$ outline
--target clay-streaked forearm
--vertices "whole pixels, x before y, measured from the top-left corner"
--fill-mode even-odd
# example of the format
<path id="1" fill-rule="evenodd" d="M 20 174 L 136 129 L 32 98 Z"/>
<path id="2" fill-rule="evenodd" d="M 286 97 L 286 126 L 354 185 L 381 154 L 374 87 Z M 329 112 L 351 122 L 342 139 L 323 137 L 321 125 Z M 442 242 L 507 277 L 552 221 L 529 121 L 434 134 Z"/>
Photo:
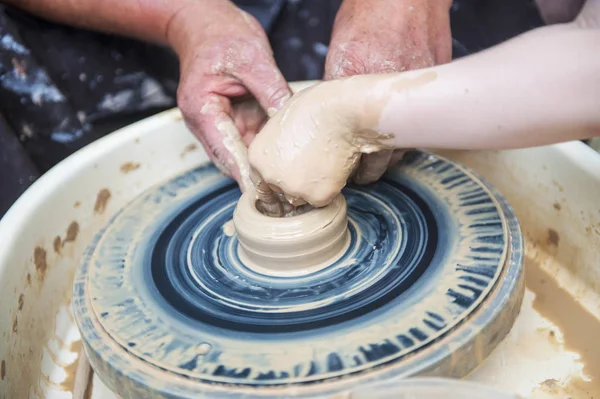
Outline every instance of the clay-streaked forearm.
<path id="1" fill-rule="evenodd" d="M 489 50 L 446 65 L 401 74 L 358 77 L 349 82 L 357 92 L 366 93 L 361 127 L 377 130 L 395 136 L 386 143 L 397 148 L 503 149 L 534 146 L 587 138 L 600 135 L 600 54 L 597 50 L 600 37 L 600 29 L 582 29 L 570 24 L 537 29 Z"/>
<path id="2" fill-rule="evenodd" d="M 4 0 L 3 3 L 8 4 L 33 14 L 52 21 L 94 30 L 123 35 L 161 44 L 168 44 L 167 31 L 169 24 L 175 14 L 194 1 L 190 0 Z"/>

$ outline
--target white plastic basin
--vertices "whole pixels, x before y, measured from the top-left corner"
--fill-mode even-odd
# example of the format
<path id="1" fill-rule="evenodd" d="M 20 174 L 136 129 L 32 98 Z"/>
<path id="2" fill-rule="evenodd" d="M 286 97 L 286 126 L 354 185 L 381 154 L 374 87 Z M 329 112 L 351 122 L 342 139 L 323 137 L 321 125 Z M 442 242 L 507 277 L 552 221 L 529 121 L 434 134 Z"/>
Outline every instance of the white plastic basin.
<path id="1" fill-rule="evenodd" d="M 70 297 L 72 278 L 79 259 L 93 234 L 122 206 L 147 188 L 208 160 L 201 147 L 186 128 L 178 110 L 174 109 L 152 117 L 116 132 L 92 144 L 65 160 L 39 179 L 15 204 L 0 222 L 0 368 L 0 398 L 72 398 L 115 399 L 115 394 L 107 391 L 97 377 L 89 378 L 85 362 L 79 364 L 79 335 L 70 312 Z M 592 335 L 600 326 L 600 155 L 582 143 L 573 142 L 540 148 L 497 152 L 448 152 L 444 154 L 474 169 L 494 184 L 514 207 L 526 236 L 527 261 L 526 268 L 528 287 L 521 313 L 511 333 L 489 358 L 467 379 L 527 398 L 600 398 L 600 356 Z M 296 90 L 311 82 L 293 84 Z"/>

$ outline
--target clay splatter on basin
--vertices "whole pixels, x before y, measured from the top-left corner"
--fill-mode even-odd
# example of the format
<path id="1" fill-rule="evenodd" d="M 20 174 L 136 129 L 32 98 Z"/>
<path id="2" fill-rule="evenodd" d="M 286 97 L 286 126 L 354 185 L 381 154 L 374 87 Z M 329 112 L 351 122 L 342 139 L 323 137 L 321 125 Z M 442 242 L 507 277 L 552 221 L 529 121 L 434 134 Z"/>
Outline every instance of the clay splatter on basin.
<path id="1" fill-rule="evenodd" d="M 344 253 L 328 266 L 306 275 L 285 277 L 261 274 L 246 266 L 238 255 L 237 235 L 225 232 L 241 193 L 235 184 L 210 165 L 201 166 L 145 193 L 118 213 L 97 236 L 89 248 L 76 277 L 73 301 L 75 314 L 91 364 L 107 385 L 122 397 L 219 398 L 245 394 L 255 398 L 338 393 L 364 383 L 394 376 L 433 375 L 462 377 L 484 359 L 509 330 L 517 314 L 523 294 L 521 233 L 514 214 L 498 193 L 467 170 L 440 157 L 414 151 L 378 182 L 366 187 L 347 186 L 343 193 L 347 202 L 350 243 Z"/>

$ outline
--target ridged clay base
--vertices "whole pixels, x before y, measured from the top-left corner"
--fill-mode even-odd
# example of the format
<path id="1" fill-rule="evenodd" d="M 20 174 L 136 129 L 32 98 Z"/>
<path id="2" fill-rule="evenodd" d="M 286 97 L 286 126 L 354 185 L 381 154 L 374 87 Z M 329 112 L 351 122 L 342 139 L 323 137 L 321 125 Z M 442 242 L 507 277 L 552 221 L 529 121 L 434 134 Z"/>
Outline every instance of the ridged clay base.
<path id="1" fill-rule="evenodd" d="M 256 198 L 254 191 L 248 191 L 241 196 L 233 215 L 233 223 L 239 241 L 238 256 L 247 267 L 259 273 L 275 276 L 287 277 L 307 275 L 327 267 L 341 257 L 349 244 L 349 235 L 346 202 L 343 195 L 339 195 L 326 207 L 313 209 L 305 213 L 289 217 L 269 217 L 259 212 L 255 206 Z"/>

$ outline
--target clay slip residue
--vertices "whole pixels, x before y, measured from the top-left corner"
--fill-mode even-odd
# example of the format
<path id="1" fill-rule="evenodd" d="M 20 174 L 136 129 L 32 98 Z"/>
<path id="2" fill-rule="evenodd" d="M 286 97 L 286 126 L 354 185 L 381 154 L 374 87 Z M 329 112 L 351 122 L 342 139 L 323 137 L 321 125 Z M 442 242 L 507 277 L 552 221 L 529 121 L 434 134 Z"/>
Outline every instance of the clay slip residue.
<path id="1" fill-rule="evenodd" d="M 539 386 L 540 390 L 547 393 L 553 394 L 557 394 L 561 393 L 559 392 L 564 390 L 561 385 L 559 380 L 551 378 L 552 379 L 547 379 L 540 383 Z"/>
<path id="2" fill-rule="evenodd" d="M 533 304 L 534 309 L 558 327 L 563 335 L 565 349 L 577 353 L 581 356 L 580 360 L 583 364 L 583 371 L 592 381 L 586 381 L 580 378 L 573 378 L 565 384 L 552 379 L 546 380 L 540 384 L 540 389 L 547 393 L 562 394 L 579 399 L 600 398 L 600 347 L 597 343 L 600 332 L 600 321 L 581 306 L 579 302 L 557 284 L 556 280 L 531 259 L 526 259 L 525 268 L 526 284 L 536 295 Z"/>
<path id="3" fill-rule="evenodd" d="M 53 247 L 54 251 L 56 254 L 60 254 L 62 246 L 62 241 L 60 236 L 56 236 L 53 242 Z"/>
<path id="4" fill-rule="evenodd" d="M 75 241 L 79 232 L 79 226 L 77 222 L 73 221 L 68 227 L 65 239 L 64 239 L 62 244 L 64 247 L 65 243 L 66 243 Z"/>
<path id="5" fill-rule="evenodd" d="M 97 197 L 94 208 L 94 212 L 97 214 L 102 214 L 105 210 L 109 200 L 110 200 L 111 196 L 111 194 L 109 190 L 105 188 L 103 188 L 98 192 Z"/>
<path id="6" fill-rule="evenodd" d="M 141 165 L 140 163 L 126 162 L 127 163 L 123 163 L 120 167 L 120 171 L 124 174 L 127 174 L 134 171 L 138 169 Z"/>
<path id="7" fill-rule="evenodd" d="M 44 248 L 38 246 L 34 250 L 33 258 L 36 270 L 38 273 L 38 277 L 42 280 L 44 279 L 47 268 L 47 260 L 46 258 L 47 254 Z"/>
<path id="8" fill-rule="evenodd" d="M 76 239 L 79 232 L 79 226 L 77 222 L 73 221 L 68 227 L 67 229 L 65 238 L 62 240 L 60 236 L 56 236 L 53 242 L 53 249 L 56 254 L 60 254 L 62 249 L 66 244 L 71 242 L 75 242 Z"/>
<path id="9" fill-rule="evenodd" d="M 564 192 L 564 188 L 555 180 L 552 180 L 553 184 L 557 187 L 560 192 Z"/>
<path id="10" fill-rule="evenodd" d="M 420 88 L 425 86 L 435 81 L 438 76 L 436 72 L 432 71 L 428 71 L 414 76 L 408 76 L 400 75 L 400 77 L 387 78 L 381 87 L 384 90 L 375 90 L 368 92 L 367 100 L 364 105 L 364 123 L 366 128 L 379 131 L 383 131 L 381 128 L 383 120 L 387 115 L 395 113 L 388 108 L 392 105 L 390 101 L 393 95 Z M 371 87 L 375 87 L 375 83 L 380 83 L 382 78 L 373 77 Z"/>
<path id="11" fill-rule="evenodd" d="M 92 398 L 93 386 L 93 382 L 94 372 L 92 369 L 89 374 L 87 384 L 85 390 L 83 394 L 83 399 L 90 399 Z"/>
<path id="12" fill-rule="evenodd" d="M 1 360 L 3 361 L 0 364 L 0 380 L 4 380 L 6 375 L 6 364 L 5 360 Z"/>
<path id="13" fill-rule="evenodd" d="M 48 355 L 51 357 L 54 364 L 61 365 L 65 374 L 63 381 L 57 384 L 48 381 L 51 385 L 65 392 L 68 392 L 79 398 L 86 399 L 91 399 L 92 387 L 93 370 L 89 369 L 88 379 L 83 392 L 75 386 L 78 379 L 83 377 L 79 374 L 86 371 L 81 368 L 82 361 L 86 363 L 84 352 L 82 349 L 82 343 L 80 339 L 67 344 L 62 339 L 57 336 L 54 337 L 60 347 L 60 351 L 66 350 L 66 351 L 77 354 L 74 360 L 68 364 L 64 364 L 58 359 L 56 354 L 52 351 L 48 351 Z M 85 366 L 89 367 L 89 363 Z"/>
<path id="14" fill-rule="evenodd" d="M 180 155 L 181 158 L 183 158 L 189 153 L 196 151 L 198 148 L 199 147 L 195 144 L 188 144 L 183 150 Z"/>
<path id="15" fill-rule="evenodd" d="M 558 246 L 560 239 L 560 237 L 557 231 L 553 229 L 548 229 L 548 233 L 547 242 L 548 244 L 554 246 Z"/>
<path id="16" fill-rule="evenodd" d="M 18 299 L 18 310 L 21 311 L 24 305 L 24 294 L 20 294 L 20 295 Z"/>
<path id="17" fill-rule="evenodd" d="M 69 392 L 73 392 L 75 387 L 76 374 L 78 366 L 79 360 L 79 356 L 77 356 L 73 362 L 63 368 L 66 375 L 65 380 L 60 384 L 60 388 L 65 391 Z M 81 350 L 82 344 L 80 340 L 72 342 L 69 346 L 69 352 L 82 354 Z M 55 363 L 59 364 L 59 362 L 55 359 Z"/>

